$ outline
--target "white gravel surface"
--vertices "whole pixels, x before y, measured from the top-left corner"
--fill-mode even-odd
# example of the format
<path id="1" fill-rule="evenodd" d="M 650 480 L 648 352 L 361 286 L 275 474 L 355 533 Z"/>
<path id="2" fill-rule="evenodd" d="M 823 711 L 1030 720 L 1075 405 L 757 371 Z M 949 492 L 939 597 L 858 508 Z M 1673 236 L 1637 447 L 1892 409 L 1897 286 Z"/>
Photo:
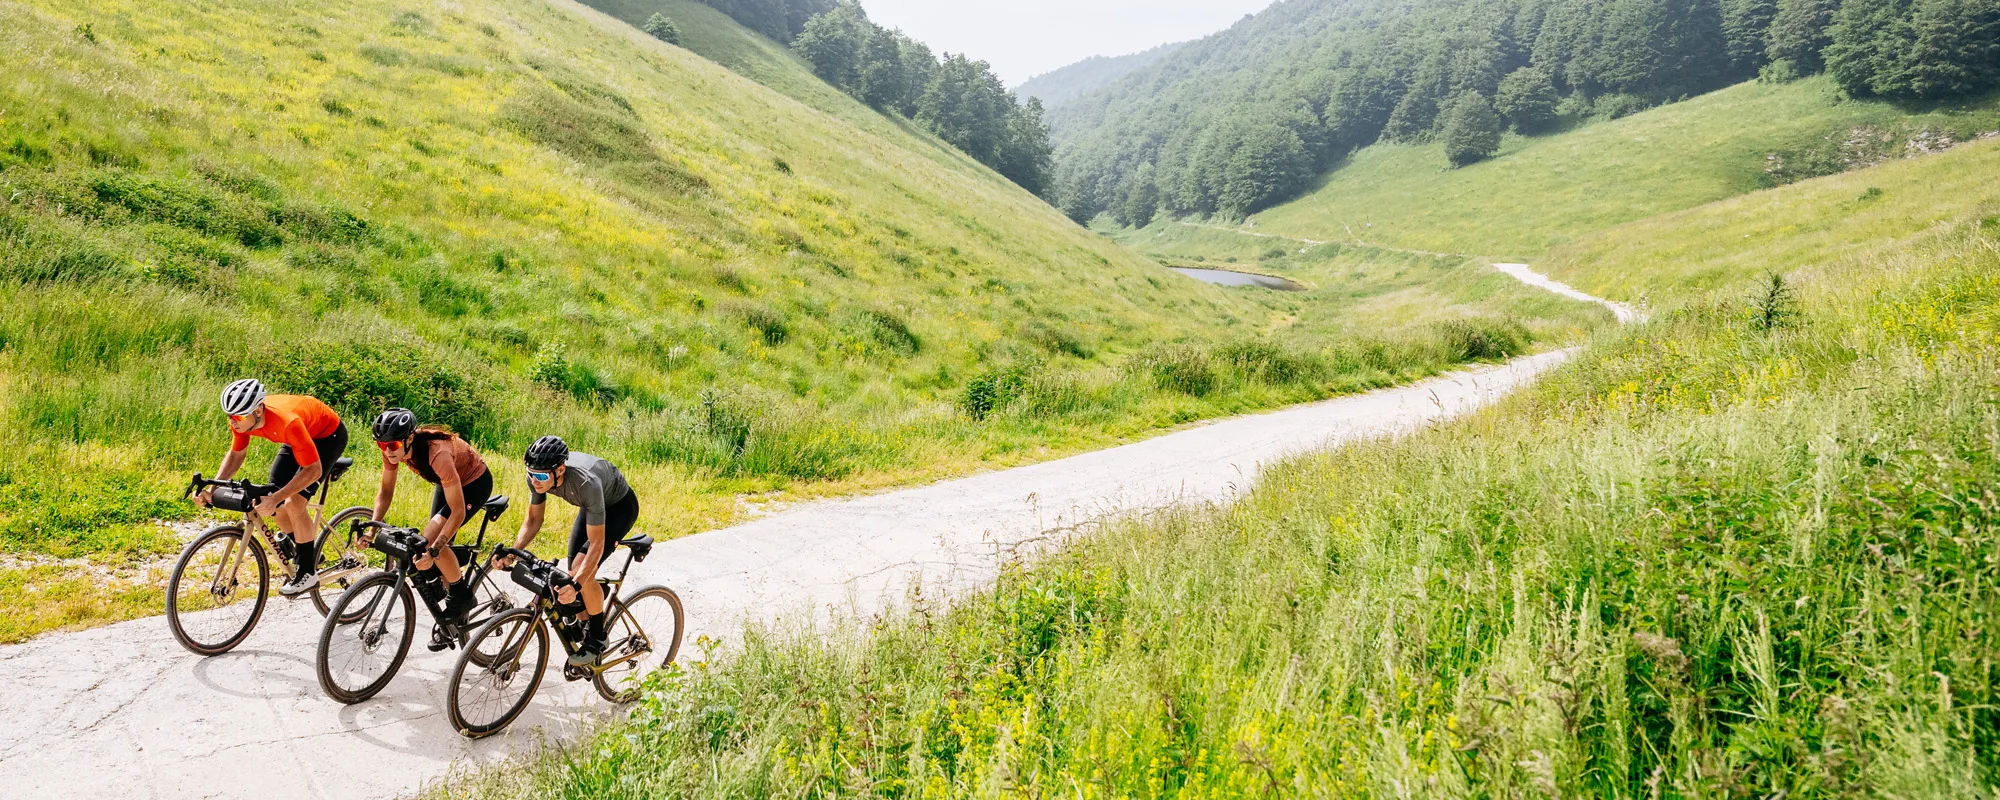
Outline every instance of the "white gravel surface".
<path id="1" fill-rule="evenodd" d="M 1648 315 L 1627 304 L 1609 300 L 1590 295 L 1532 270 L 1529 265 L 1516 263 L 1494 263 L 1495 268 L 1528 285 L 1581 301 L 1600 305 L 1611 310 L 1621 324 L 1646 321 Z"/>
<path id="2" fill-rule="evenodd" d="M 275 598 L 251 639 L 232 654 L 202 659 L 179 648 L 160 616 L 0 648 L 0 798 L 369 798 L 407 794 L 454 765 L 499 758 L 550 738 L 560 739 L 609 707 L 584 684 L 565 684 L 554 670 L 528 711 L 507 734 L 471 743 L 452 732 L 442 713 L 443 677 L 454 657 L 422 650 L 429 623 L 421 620 L 410 658 L 388 689 L 370 702 L 345 707 L 323 696 L 311 665 L 321 620 L 308 604 Z M 1178 502 L 1226 501 L 1251 485 L 1261 468 L 1296 452 L 1348 440 L 1389 435 L 1475 409 L 1563 362 L 1571 353 L 1561 350 L 1393 389 L 1208 424 L 1113 449 L 891 493 L 802 505 L 755 522 L 660 544 L 629 585 L 664 583 L 679 591 L 690 612 L 688 643 L 700 634 L 727 641 L 746 619 L 768 620 L 780 614 L 868 614 L 900 599 L 915 580 L 932 589 L 961 590 L 985 584 L 1013 548 L 1082 530 L 1105 519 Z"/>

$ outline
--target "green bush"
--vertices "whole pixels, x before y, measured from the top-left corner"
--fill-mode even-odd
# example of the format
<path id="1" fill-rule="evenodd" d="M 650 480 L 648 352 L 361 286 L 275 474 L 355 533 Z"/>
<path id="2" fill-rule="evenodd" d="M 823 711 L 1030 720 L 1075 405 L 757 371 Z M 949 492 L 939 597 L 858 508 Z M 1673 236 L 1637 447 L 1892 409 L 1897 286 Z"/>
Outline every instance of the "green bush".
<path id="1" fill-rule="evenodd" d="M 960 411 L 974 420 L 984 420 L 990 415 L 1014 403 L 1027 393 L 1030 377 L 1039 369 L 1039 365 L 1025 362 L 990 369 L 967 381 L 961 390 L 957 405 Z"/>
<path id="2" fill-rule="evenodd" d="M 765 305 L 750 303 L 732 303 L 726 308 L 726 313 L 736 318 L 748 327 L 757 332 L 764 343 L 773 347 L 781 345 L 789 338 L 790 331 L 786 318 L 782 312 Z"/>
<path id="3" fill-rule="evenodd" d="M 560 342 L 548 342 L 541 347 L 530 367 L 529 379 L 532 383 L 569 396 L 585 403 L 607 405 L 618 400 L 621 393 L 612 381 L 607 380 L 594 369 L 585 364 L 569 359 L 567 345 Z"/>
<path id="4" fill-rule="evenodd" d="M 1159 389 L 1197 397 L 1208 396 L 1217 386 L 1217 377 L 1213 363 L 1208 354 L 1198 347 L 1191 345 L 1160 345 L 1149 349 L 1135 357 L 1129 368 L 1138 373 L 1148 376 Z"/>
<path id="5" fill-rule="evenodd" d="M 921 339 L 912 331 L 902 317 L 890 311 L 879 309 L 870 309 L 860 313 L 860 323 L 867 336 L 876 344 L 890 352 L 907 357 L 917 354 L 922 348 Z"/>
<path id="6" fill-rule="evenodd" d="M 1322 377 L 1327 370 L 1325 363 L 1317 357 L 1296 354 L 1268 341 L 1255 340 L 1228 343 L 1218 348 L 1213 353 L 1214 359 L 1245 379 L 1272 385 L 1291 385 L 1307 383 Z"/>
<path id="7" fill-rule="evenodd" d="M 1089 359 L 1094 357 L 1096 351 L 1070 329 L 1054 326 L 1040 321 L 1036 321 L 1029 324 L 1022 332 L 1023 338 L 1030 343 L 1052 354 L 1061 354 L 1068 355 L 1081 359 Z"/>
<path id="8" fill-rule="evenodd" d="M 681 45 L 681 32 L 677 25 L 669 18 L 662 14 L 656 12 L 649 17 L 642 26 L 642 30 L 653 37 L 669 44 Z"/>
<path id="9" fill-rule="evenodd" d="M 1443 344 L 1448 359 L 1455 362 L 1502 360 L 1525 352 L 1531 340 L 1531 336 L 1525 327 L 1511 319 L 1468 318 L 1444 321 L 1434 326 L 1436 334 Z"/>
<path id="10" fill-rule="evenodd" d="M 492 422 L 492 404 L 479 376 L 459 367 L 443 354 L 403 337 L 387 334 L 363 340 L 345 341 L 318 340 L 276 343 L 252 361 L 252 370 L 276 393 L 296 393 L 316 396 L 350 420 L 368 420 L 385 408 L 399 406 L 414 410 L 422 421 L 447 425 L 471 437 L 487 431 Z"/>

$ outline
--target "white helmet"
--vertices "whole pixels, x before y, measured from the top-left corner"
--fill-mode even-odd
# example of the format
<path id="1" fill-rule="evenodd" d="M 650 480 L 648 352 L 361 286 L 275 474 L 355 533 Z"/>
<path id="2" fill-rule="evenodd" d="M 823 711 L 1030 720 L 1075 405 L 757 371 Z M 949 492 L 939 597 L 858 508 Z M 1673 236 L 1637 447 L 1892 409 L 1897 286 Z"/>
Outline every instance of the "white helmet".
<path id="1" fill-rule="evenodd" d="M 265 387 L 256 379 L 242 379 L 229 384 L 221 393 L 220 404 L 227 415 L 236 416 L 248 415 L 264 402 L 266 395 Z"/>

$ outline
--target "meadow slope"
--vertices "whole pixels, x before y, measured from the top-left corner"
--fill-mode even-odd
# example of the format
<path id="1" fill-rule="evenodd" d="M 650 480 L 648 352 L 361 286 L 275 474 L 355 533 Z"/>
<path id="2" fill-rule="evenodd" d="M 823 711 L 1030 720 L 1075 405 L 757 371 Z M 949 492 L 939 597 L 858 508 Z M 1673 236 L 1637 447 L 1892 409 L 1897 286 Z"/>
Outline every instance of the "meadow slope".
<path id="1" fill-rule="evenodd" d="M 946 611 L 922 606 L 853 638 L 757 631 L 731 656 L 668 678 L 631 718 L 571 750 L 439 788 L 433 796 L 574 797 L 833 795 L 1270 797 L 1274 796 L 1991 797 L 2000 774 L 2000 668 L 1991 633 L 2000 620 L 2000 457 L 2000 201 L 1990 143 L 1936 156 L 1808 182 L 1611 231 L 1599 253 L 1678 255 L 1686 264 L 1630 258 L 1600 273 L 1580 255 L 1559 278 L 1636 287 L 1657 301 L 1652 322 L 1605 333 L 1543 384 L 1479 416 L 1398 441 L 1356 445 L 1295 460 L 1235 505 L 1186 507 L 1113 529 L 1002 577 L 995 588 Z M 1735 232 L 1760 230 L 1755 265 L 1737 262 Z M 1928 181 L 1967 193 L 1947 205 L 1915 187 Z M 1763 263 L 1788 270 L 1777 285 L 1756 274 Z"/>
<path id="2" fill-rule="evenodd" d="M 519 480 L 512 459 L 533 436 L 555 431 L 624 465 L 649 500 L 644 532 L 673 537 L 739 517 L 744 494 L 822 495 L 892 485 L 1105 446 L 1193 420 L 1385 385 L 1491 355 L 1464 342 L 1490 328 L 1514 352 L 1531 346 L 1498 314 L 1446 325 L 1388 323 L 1361 339 L 1275 338 L 1292 318 L 1251 299 L 1164 272 L 1147 259 L 1087 232 L 969 158 L 816 82 L 788 53 L 699 5 L 676 5 L 690 43 L 758 76 L 756 82 L 582 5 L 511 0 L 480 5 L 224 0 L 164 12 L 129 0 L 0 3 L 0 291 L 0 441 L 13 453 L 0 478 L 0 639 L 156 612 L 159 561 L 179 548 L 179 533 L 156 522 L 194 516 L 175 490 L 225 448 L 213 400 L 219 385 L 244 374 L 328 399 L 358 427 L 380 407 L 398 403 L 458 429 L 490 454 L 504 486 Z M 337 506 L 367 501 L 366 446 L 354 446 L 365 467 L 334 493 Z M 397 518 L 419 513 L 420 492 L 404 492 Z"/>

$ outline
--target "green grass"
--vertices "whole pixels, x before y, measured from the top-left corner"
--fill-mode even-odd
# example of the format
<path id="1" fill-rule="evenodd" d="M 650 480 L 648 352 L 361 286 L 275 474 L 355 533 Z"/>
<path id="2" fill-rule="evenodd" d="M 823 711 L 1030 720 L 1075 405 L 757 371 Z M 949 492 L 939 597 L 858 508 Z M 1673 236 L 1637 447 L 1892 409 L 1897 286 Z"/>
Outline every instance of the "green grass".
<path id="1" fill-rule="evenodd" d="M 1086 539 L 945 610 L 926 604 L 855 631 L 753 630 L 719 657 L 664 679 L 631 716 L 568 749 L 445 782 L 431 796 L 510 797 L 793 796 L 1366 797 L 1991 797 L 2000 774 L 2000 680 L 1991 633 L 2000 620 L 2000 508 L 1992 498 L 2000 457 L 2000 238 L 1980 209 L 1954 205 L 1926 218 L 1927 196 L 1889 191 L 1877 199 L 1905 213 L 1842 226 L 1842 209 L 1814 201 L 1829 182 L 1885 182 L 1889 174 L 2000 176 L 1972 150 L 1769 192 L 1770 204 L 1730 203 L 1625 231 L 1631 246 L 1705 240 L 1731 225 L 1773 224 L 1766 257 L 1814 260 L 1792 276 L 1797 312 L 1775 328 L 1754 324 L 1756 275 L 1700 261 L 1654 281 L 1674 303 L 1637 328 L 1602 332 L 1569 367 L 1494 409 L 1418 435 L 1304 456 L 1272 472 L 1239 504 L 1171 510 Z M 1714 268 L 1713 291 L 1663 289 Z"/>
<path id="2" fill-rule="evenodd" d="M 1903 250 L 1911 240 L 1931 236 L 1937 228 L 1965 223 L 2000 229 L 2000 139 L 1970 143 L 1925 159 L 1888 163 L 1872 169 L 1816 179 L 1776 192 L 1760 192 L 1613 228 L 1554 250 L 1540 265 L 1551 274 L 1589 292 L 1620 299 L 1669 301 L 1676 294 L 1740 285 L 1762 272 L 1792 273 L 1851 258 Z"/>
<path id="3" fill-rule="evenodd" d="M 1780 85 L 1747 83 L 1624 118 L 1533 138 L 1508 134 L 1496 158 L 1460 169 L 1448 169 L 1440 145 L 1376 145 L 1357 152 L 1333 169 L 1319 187 L 1304 197 L 1252 217 L 1256 229 L 1330 241 L 1361 241 L 1395 247 L 1531 260 L 1574 239 L 1619 224 L 1692 207 L 1771 186 L 1772 153 L 1790 153 L 1786 176 L 1804 169 L 1835 169 L 1828 161 L 1857 129 L 1888 135 L 1889 141 L 1848 148 L 1866 156 L 1898 151 L 1920 130 L 1948 132 L 1961 139 L 2000 128 L 2000 98 L 1930 109 L 1905 109 L 1885 102 L 1842 100 L 1828 78 Z"/>
<path id="4" fill-rule="evenodd" d="M 1280 333 L 1292 312 L 1164 272 L 1154 262 L 1086 231 L 970 159 L 819 84 L 790 54 L 695 3 L 602 5 L 626 16 L 667 7 L 694 50 L 665 45 L 589 7 L 521 1 L 411 9 L 375 0 L 298 4 L 232 0 L 162 11 L 130 0 L 1 3 L 0 144 L 0 426 L 0 443 L 17 456 L 0 465 L 0 553 L 79 558 L 141 571 L 178 548 L 157 521 L 190 518 L 195 509 L 173 498 L 190 472 L 212 470 L 226 439 L 213 400 L 219 385 L 246 375 L 334 401 L 357 434 L 380 407 L 399 403 L 466 433 L 517 486 L 516 453 L 551 431 L 620 462 L 650 499 L 644 531 L 663 538 L 722 525 L 740 514 L 738 494 L 829 495 L 1005 466 L 1130 440 L 1192 420 L 1272 407 L 1429 374 L 1461 362 L 1465 330 L 1513 332 L 1504 313 L 1471 328 L 1422 326 L 1357 342 Z M 1168 352 L 1207 364 L 1207 382 L 1160 381 L 1155 367 Z M 368 502 L 366 442 L 358 475 L 334 492 L 336 506 Z M 422 513 L 420 493 L 406 491 L 397 518 Z M 259 475 L 271 448 L 259 445 L 246 474 Z"/>

